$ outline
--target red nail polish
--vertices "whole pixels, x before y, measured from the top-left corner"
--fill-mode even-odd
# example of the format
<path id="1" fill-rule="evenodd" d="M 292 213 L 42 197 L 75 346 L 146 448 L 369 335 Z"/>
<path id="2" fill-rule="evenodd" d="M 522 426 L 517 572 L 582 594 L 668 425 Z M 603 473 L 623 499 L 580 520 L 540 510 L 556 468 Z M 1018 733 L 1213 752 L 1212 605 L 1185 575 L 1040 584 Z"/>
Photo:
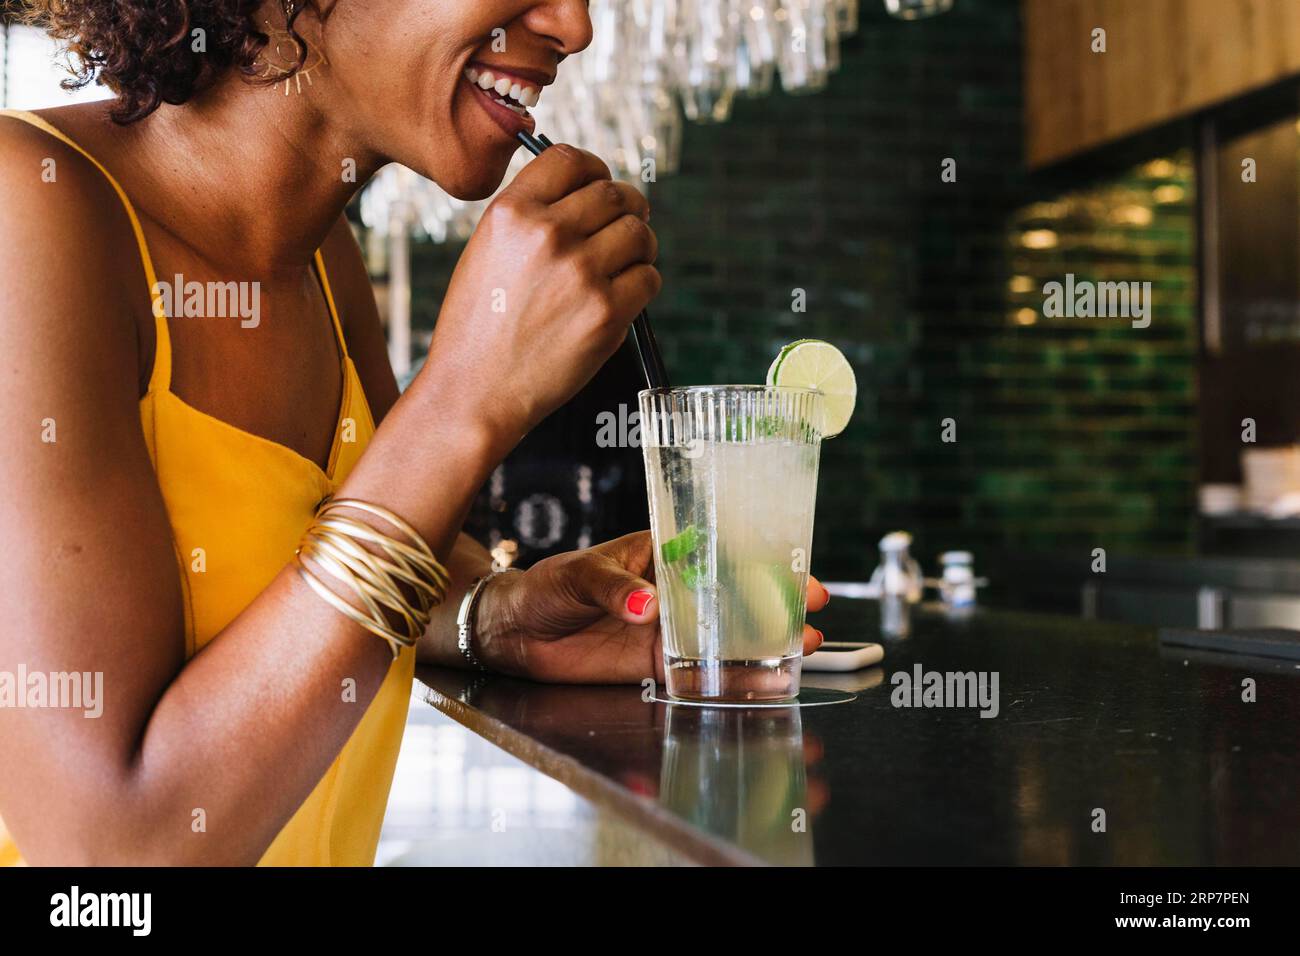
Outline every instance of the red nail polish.
<path id="1" fill-rule="evenodd" d="M 814 629 L 819 639 L 819 645 L 824 642 L 824 634 L 820 630 Z"/>
<path id="2" fill-rule="evenodd" d="M 640 589 L 631 593 L 628 597 L 626 603 L 626 607 L 632 614 L 640 616 L 644 613 L 650 602 L 654 599 L 654 595 L 651 591 L 644 589 Z"/>

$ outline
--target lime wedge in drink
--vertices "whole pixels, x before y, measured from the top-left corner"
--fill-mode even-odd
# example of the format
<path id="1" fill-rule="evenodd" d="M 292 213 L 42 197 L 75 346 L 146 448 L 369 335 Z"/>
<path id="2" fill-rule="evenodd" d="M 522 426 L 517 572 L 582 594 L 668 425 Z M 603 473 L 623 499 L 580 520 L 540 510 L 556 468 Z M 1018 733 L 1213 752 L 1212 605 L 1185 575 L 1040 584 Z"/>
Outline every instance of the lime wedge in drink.
<path id="1" fill-rule="evenodd" d="M 822 437 L 830 438 L 840 434 L 851 419 L 856 403 L 857 387 L 853 369 L 841 351 L 829 343 L 813 339 L 801 339 L 784 346 L 768 370 L 766 384 L 776 386 L 814 388 L 824 392 L 825 419 Z"/>
<path id="2" fill-rule="evenodd" d="M 682 581 L 688 590 L 694 591 L 707 582 L 703 561 L 702 546 L 704 542 L 703 536 L 696 526 L 692 524 L 661 545 L 661 557 L 666 564 L 676 567 Z"/>
<path id="3" fill-rule="evenodd" d="M 682 581 L 686 588 L 691 591 L 695 591 L 707 583 L 702 566 L 697 563 L 688 563 L 682 568 L 681 575 Z"/>
<path id="4" fill-rule="evenodd" d="M 671 564 L 683 559 L 694 553 L 699 545 L 700 537 L 698 529 L 693 525 L 689 525 L 686 529 L 661 545 L 661 554 L 665 562 Z"/>
<path id="5" fill-rule="evenodd" d="M 724 574 L 730 584 L 735 610 L 739 618 L 730 622 L 734 625 L 739 624 L 741 629 L 736 637 L 747 636 L 751 642 L 770 643 L 772 635 L 789 633 L 792 622 L 800 610 L 802 604 L 798 577 L 784 566 L 758 562 L 740 561 L 729 565 Z"/>

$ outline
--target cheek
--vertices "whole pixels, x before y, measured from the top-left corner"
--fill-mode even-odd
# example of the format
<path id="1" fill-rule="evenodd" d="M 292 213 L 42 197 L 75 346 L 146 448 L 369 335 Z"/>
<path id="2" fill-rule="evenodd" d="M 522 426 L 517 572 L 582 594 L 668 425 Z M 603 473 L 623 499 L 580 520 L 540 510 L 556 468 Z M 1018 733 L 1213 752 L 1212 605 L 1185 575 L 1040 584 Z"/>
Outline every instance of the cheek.
<path id="1" fill-rule="evenodd" d="M 407 45 L 377 40 L 363 50 L 360 28 L 335 45 L 336 93 L 343 109 L 356 109 L 353 120 L 376 152 L 385 159 L 400 163 L 435 181 L 452 196 L 466 201 L 490 196 L 498 187 L 517 148 L 503 137 L 500 129 L 476 101 L 477 95 L 460 79 L 459 50 L 426 50 L 416 55 Z M 408 64 L 404 69 L 379 70 L 373 67 L 377 59 Z"/>

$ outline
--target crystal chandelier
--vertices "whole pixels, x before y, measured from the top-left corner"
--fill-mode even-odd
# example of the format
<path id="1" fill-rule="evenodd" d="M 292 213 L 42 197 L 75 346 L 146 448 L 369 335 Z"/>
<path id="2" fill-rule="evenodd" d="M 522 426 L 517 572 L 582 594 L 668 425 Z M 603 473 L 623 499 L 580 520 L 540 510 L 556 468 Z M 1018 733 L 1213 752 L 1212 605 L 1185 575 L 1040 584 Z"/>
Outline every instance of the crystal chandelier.
<path id="1" fill-rule="evenodd" d="M 829 73 L 839 68 L 839 39 L 857 30 L 859 0 L 591 0 L 589 9 L 594 29 L 592 45 L 567 61 L 533 112 L 539 126 L 552 140 L 578 144 L 605 159 L 617 177 L 643 185 L 679 168 L 683 121 L 710 123 L 726 121 L 737 97 L 759 97 L 771 92 L 776 82 L 788 93 L 816 92 L 825 86 Z M 393 165 L 381 171 L 361 195 L 361 221 L 382 235 L 411 232 L 440 242 L 467 238 L 489 200 L 466 202 L 454 199 L 431 182 Z M 505 183 L 528 161 L 521 149 L 509 169 Z"/>

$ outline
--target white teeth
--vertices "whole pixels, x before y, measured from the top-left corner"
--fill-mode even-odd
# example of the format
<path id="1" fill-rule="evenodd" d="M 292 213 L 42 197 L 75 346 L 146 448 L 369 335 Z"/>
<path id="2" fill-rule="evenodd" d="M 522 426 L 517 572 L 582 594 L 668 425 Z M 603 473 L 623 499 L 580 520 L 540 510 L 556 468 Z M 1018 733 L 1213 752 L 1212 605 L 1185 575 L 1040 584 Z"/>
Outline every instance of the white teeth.
<path id="1" fill-rule="evenodd" d="M 481 71 L 470 67 L 465 69 L 464 75 L 469 81 L 485 91 L 495 92 L 500 97 L 497 101 L 521 113 L 527 108 L 536 105 L 540 97 L 540 89 L 526 86 L 505 76 L 498 77 L 492 72 L 487 70 Z"/>
<path id="2" fill-rule="evenodd" d="M 521 106 L 506 100 L 498 98 L 494 101 L 517 113 L 524 116 L 528 115 L 526 110 Z"/>

